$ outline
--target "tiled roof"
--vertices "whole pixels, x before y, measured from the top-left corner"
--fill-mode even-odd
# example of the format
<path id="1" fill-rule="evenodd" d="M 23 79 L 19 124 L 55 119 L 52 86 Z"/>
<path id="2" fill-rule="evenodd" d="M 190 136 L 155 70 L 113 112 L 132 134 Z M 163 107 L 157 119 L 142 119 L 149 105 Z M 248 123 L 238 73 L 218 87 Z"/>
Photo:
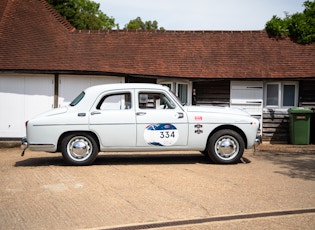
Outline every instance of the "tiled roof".
<path id="1" fill-rule="evenodd" d="M 0 0 L 0 70 L 67 71 L 92 71 L 106 73 L 196 78 L 304 78 L 315 77 L 315 45 L 299 45 L 287 39 L 277 40 L 269 38 L 265 31 L 234 31 L 230 32 L 212 31 L 80 31 L 76 30 L 43 0 Z"/>

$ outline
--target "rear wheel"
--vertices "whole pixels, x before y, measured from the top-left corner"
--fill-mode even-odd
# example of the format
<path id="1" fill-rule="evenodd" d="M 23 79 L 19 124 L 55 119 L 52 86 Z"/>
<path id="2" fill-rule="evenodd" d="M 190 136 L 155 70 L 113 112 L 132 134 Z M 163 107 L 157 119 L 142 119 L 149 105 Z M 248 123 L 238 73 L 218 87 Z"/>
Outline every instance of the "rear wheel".
<path id="1" fill-rule="evenodd" d="M 96 142 L 92 136 L 88 134 L 73 134 L 66 136 L 62 141 L 61 146 L 62 154 L 65 160 L 69 163 L 73 165 L 89 165 L 93 163 L 99 152 L 97 143 Z"/>
<path id="2" fill-rule="evenodd" d="M 245 146 L 243 138 L 236 132 L 232 130 L 226 129 L 222 130 L 220 130 L 213 134 L 209 140 L 208 145 L 208 154 L 212 161 L 216 163 L 225 164 L 231 164 L 238 163 L 243 154 Z"/>

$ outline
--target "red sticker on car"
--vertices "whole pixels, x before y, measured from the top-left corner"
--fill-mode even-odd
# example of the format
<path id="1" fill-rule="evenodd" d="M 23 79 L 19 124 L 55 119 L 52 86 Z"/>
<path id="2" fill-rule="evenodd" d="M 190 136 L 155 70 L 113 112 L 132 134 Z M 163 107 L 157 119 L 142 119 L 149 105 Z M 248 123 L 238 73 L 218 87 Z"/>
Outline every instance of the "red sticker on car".
<path id="1" fill-rule="evenodd" d="M 198 121 L 202 121 L 202 116 L 195 116 L 195 120 Z"/>

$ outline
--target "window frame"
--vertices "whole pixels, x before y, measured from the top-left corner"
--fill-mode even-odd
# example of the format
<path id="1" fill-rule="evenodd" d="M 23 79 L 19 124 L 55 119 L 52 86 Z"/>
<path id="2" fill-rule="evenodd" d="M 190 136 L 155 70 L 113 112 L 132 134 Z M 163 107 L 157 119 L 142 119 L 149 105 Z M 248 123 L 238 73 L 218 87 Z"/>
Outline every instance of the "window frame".
<path id="1" fill-rule="evenodd" d="M 176 94 L 177 96 L 180 100 L 183 105 L 187 105 L 190 101 L 189 100 L 189 84 L 186 82 L 176 82 Z M 179 90 L 180 92 L 180 85 L 185 85 L 186 87 L 186 92 L 185 90 L 186 96 L 186 101 L 182 101 L 182 98 L 179 96 L 181 96 Z"/>
<path id="2" fill-rule="evenodd" d="M 123 91 L 121 92 L 113 92 L 102 95 L 100 99 L 96 105 L 96 109 L 102 111 L 118 111 L 129 110 L 133 109 L 133 104 L 132 93 L 127 91 Z M 123 100 L 124 104 L 124 108 L 121 107 L 120 109 L 111 108 L 107 109 L 108 108 L 102 108 L 102 106 L 105 100 L 110 97 L 115 96 L 123 96 L 123 94 L 126 98 L 126 95 L 129 95 L 130 99 L 130 104 L 128 104 L 128 101 L 124 100 L 126 99 Z M 128 107 L 127 108 L 127 103 L 128 105 Z"/>
<path id="3" fill-rule="evenodd" d="M 181 104 L 187 105 L 191 105 L 192 103 L 192 82 L 190 81 L 181 80 L 179 81 L 175 79 L 171 79 L 165 80 L 166 79 L 162 80 L 158 80 L 157 83 L 163 85 L 165 85 L 171 88 L 169 89 L 181 100 L 179 97 L 179 85 L 187 85 L 187 89 L 186 91 L 187 95 L 187 99 L 186 103 L 182 102 Z"/>
<path id="4" fill-rule="evenodd" d="M 300 84 L 296 81 L 268 81 L 264 83 L 264 106 L 265 108 L 278 109 L 287 109 L 289 108 L 298 106 L 299 85 Z M 284 101 L 283 96 L 284 98 L 284 87 L 287 85 L 294 85 L 295 89 L 294 94 L 294 105 L 290 106 L 285 106 L 283 105 Z M 278 100 L 277 105 L 268 105 L 267 102 L 267 91 L 268 85 L 277 85 L 278 87 Z"/>
<path id="5" fill-rule="evenodd" d="M 163 109 L 172 110 L 177 108 L 176 102 L 175 104 L 172 98 L 171 98 L 163 92 L 153 91 L 148 91 L 142 90 L 140 91 L 139 91 L 137 96 L 138 98 L 137 108 L 141 110 L 159 110 Z M 144 95 L 148 95 L 148 97 L 146 99 L 147 102 L 141 103 L 141 96 Z M 167 105 L 167 107 L 161 105 L 156 103 L 158 101 L 160 104 L 161 100 L 162 98 Z M 159 99 L 156 100 L 155 97 L 151 98 L 149 98 L 149 95 L 157 95 Z M 152 107 L 147 106 L 141 106 L 141 104 L 147 104 L 149 103 L 153 105 Z M 164 99 L 166 98 L 167 100 Z"/>

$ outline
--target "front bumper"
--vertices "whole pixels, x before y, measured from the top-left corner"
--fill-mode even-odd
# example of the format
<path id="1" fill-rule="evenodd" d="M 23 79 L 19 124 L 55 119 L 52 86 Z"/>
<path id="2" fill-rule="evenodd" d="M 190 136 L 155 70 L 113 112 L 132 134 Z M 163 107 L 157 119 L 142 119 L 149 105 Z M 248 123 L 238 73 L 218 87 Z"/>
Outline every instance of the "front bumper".
<path id="1" fill-rule="evenodd" d="M 26 137 L 23 137 L 21 140 L 21 147 L 22 151 L 21 156 L 24 156 L 25 151 L 29 146 L 28 142 Z"/>
<path id="2" fill-rule="evenodd" d="M 257 136 L 255 140 L 254 145 L 255 148 L 259 146 L 262 142 L 262 137 L 261 136 Z"/>

